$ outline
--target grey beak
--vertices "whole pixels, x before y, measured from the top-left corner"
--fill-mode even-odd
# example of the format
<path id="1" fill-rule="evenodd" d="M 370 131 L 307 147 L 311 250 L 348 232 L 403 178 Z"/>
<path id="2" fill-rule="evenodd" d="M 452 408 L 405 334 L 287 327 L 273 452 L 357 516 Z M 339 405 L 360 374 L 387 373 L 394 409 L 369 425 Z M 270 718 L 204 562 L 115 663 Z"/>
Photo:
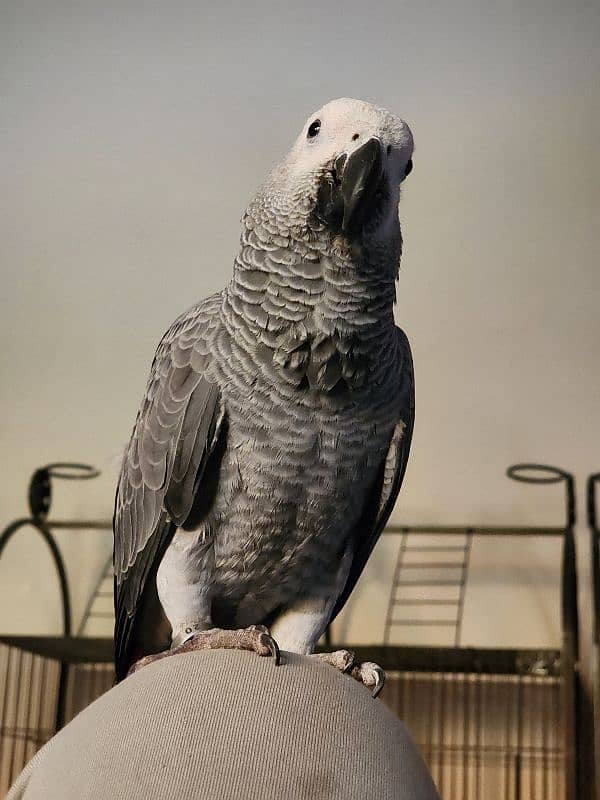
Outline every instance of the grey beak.
<path id="1" fill-rule="evenodd" d="M 327 175 L 320 187 L 317 200 L 317 215 L 334 228 L 350 234 L 359 229 L 367 217 L 384 174 L 384 164 L 383 145 L 379 138 L 373 137 L 349 155 L 344 153 L 336 158 L 332 172 Z"/>
<path id="2" fill-rule="evenodd" d="M 341 192 L 344 208 L 342 226 L 344 232 L 357 227 L 364 219 L 372 198 L 376 192 L 383 176 L 384 163 L 382 142 L 379 138 L 373 137 L 349 156 L 344 166 L 341 187 Z"/>
<path id="3" fill-rule="evenodd" d="M 366 219 L 384 174 L 384 158 L 382 141 L 374 136 L 350 154 L 343 153 L 336 158 L 333 169 L 324 179 L 319 188 L 316 211 L 318 217 L 335 230 L 340 230 L 349 235 L 358 230 Z"/>

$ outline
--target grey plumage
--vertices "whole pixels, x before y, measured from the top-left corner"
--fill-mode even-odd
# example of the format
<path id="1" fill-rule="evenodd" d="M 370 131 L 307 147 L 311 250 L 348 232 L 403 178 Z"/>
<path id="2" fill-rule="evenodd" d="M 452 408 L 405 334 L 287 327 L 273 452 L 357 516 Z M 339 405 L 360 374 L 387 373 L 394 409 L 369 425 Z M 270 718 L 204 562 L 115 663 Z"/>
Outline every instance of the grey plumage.
<path id="1" fill-rule="evenodd" d="M 366 104 L 348 100 L 331 103 L 319 113 L 324 131 L 328 123 L 332 133 L 305 156 L 306 133 L 301 134 L 290 155 L 275 169 L 244 215 L 240 249 L 229 286 L 184 313 L 163 337 L 154 359 L 146 392 L 123 463 L 115 506 L 116 673 L 122 678 L 134 658 L 170 644 L 159 624 L 162 609 L 171 627 L 173 642 L 181 641 L 190 630 L 265 624 L 280 630 L 281 646 L 309 651 L 329 620 L 340 610 L 352 590 L 393 507 L 406 468 L 414 415 L 413 365 L 406 335 L 395 326 L 392 312 L 401 247 L 397 210 L 399 182 L 411 167 L 412 139 L 407 126 L 389 113 Z M 355 130 L 390 142 L 385 178 L 372 190 L 368 214 L 355 231 L 343 232 L 328 196 L 328 213 L 319 213 L 319 192 L 325 181 L 337 179 L 332 164 Z"/>

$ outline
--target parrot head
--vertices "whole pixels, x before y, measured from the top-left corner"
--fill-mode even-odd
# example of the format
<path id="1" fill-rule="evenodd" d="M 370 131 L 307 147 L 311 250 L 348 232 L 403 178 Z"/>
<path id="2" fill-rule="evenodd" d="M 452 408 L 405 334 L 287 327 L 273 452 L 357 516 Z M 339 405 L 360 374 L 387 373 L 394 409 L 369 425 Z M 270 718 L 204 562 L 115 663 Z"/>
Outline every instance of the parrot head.
<path id="1" fill-rule="evenodd" d="M 281 164 L 272 173 L 270 184 L 287 207 L 292 208 L 296 222 L 305 222 L 312 215 L 335 235 L 342 235 L 351 240 L 370 238 L 383 239 L 395 234 L 399 225 L 398 210 L 401 183 L 412 169 L 413 138 L 408 125 L 390 112 L 366 102 L 343 98 L 328 103 L 309 117 L 291 150 Z"/>

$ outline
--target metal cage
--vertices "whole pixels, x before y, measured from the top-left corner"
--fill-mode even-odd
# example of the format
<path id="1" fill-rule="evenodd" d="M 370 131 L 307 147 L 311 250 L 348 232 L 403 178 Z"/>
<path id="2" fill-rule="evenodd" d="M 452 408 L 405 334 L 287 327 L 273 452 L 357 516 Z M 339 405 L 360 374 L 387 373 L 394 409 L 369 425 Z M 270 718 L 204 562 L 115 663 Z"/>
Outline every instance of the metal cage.
<path id="1" fill-rule="evenodd" d="M 383 645 L 374 647 L 352 647 L 359 659 L 376 661 L 389 673 L 383 700 L 405 720 L 428 763 L 444 800 L 583 800 L 587 795 L 578 766 L 578 646 L 577 585 L 573 528 L 575 521 L 575 490 L 572 476 L 562 470 L 538 465 L 518 465 L 509 469 L 509 477 L 534 483 L 563 483 L 566 509 L 564 524 L 556 527 L 407 526 L 387 528 L 385 534 L 399 537 L 399 551 L 388 603 Z M 32 755 L 66 722 L 113 684 L 112 639 L 82 637 L 87 618 L 108 612 L 97 610 L 97 600 L 107 593 L 107 574 L 102 576 L 89 601 L 77 634 L 73 637 L 68 583 L 60 552 L 52 535 L 52 529 L 111 529 L 110 521 L 48 521 L 51 477 L 93 476 L 94 470 L 86 465 L 51 465 L 35 472 L 30 489 L 31 516 L 12 523 L 0 536 L 0 551 L 21 526 L 34 525 L 51 549 L 62 595 L 63 637 L 0 637 L 0 797 Z M 481 537 L 517 536 L 559 537 L 562 542 L 561 573 L 561 649 L 462 648 L 461 630 L 472 543 Z M 436 624 L 443 620 L 454 639 L 451 647 L 419 647 L 390 644 L 391 632 L 424 623 L 424 609 Z M 403 609 L 420 609 L 417 616 L 396 617 L 404 586 L 418 587 L 421 595 Z M 428 586 L 444 585 L 457 594 L 451 600 L 427 595 Z M 419 576 L 419 563 L 438 570 L 438 575 L 424 580 Z M 417 536 L 421 542 L 414 551 L 411 537 Z"/>
<path id="2" fill-rule="evenodd" d="M 575 489 L 573 477 L 562 469 L 536 464 L 518 464 L 507 469 L 510 479 L 537 484 L 562 483 L 565 495 L 565 522 L 557 527 L 388 526 L 386 533 L 399 537 L 398 554 L 389 597 L 382 647 L 354 648 L 361 659 L 376 661 L 388 671 L 388 685 L 382 699 L 406 722 L 421 749 L 444 800 L 584 800 L 590 791 L 580 768 L 578 740 L 580 726 L 578 712 L 580 694 L 576 563 L 574 535 L 575 513 Z M 471 552 L 474 540 L 510 536 L 561 539 L 561 649 L 462 648 L 461 634 Z M 428 626 L 445 627 L 452 639 L 451 647 L 390 645 L 391 633 Z"/>

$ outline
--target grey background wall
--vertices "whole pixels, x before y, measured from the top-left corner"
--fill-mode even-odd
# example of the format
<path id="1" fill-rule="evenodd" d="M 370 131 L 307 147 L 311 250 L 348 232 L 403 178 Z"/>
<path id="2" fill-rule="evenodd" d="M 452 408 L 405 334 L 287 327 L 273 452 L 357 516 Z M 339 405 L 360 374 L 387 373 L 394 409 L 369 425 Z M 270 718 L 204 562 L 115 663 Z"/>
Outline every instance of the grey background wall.
<path id="1" fill-rule="evenodd" d="M 24 512 L 26 481 L 35 466 L 59 459 L 87 460 L 104 470 L 97 482 L 57 486 L 56 517 L 110 517 L 120 453 L 128 437 L 155 347 L 164 329 L 179 312 L 228 281 L 243 208 L 272 163 L 286 150 L 309 113 L 334 96 L 354 96 L 378 102 L 405 116 L 416 137 L 415 169 L 405 185 L 401 206 L 405 251 L 398 291 L 397 318 L 413 343 L 417 382 L 417 423 L 412 458 L 394 519 L 407 522 L 554 523 L 561 517 L 560 491 L 510 484 L 502 475 L 509 462 L 533 459 L 573 469 L 579 480 L 600 467 L 600 338 L 598 249 L 600 108 L 598 101 L 600 10 L 594 1 L 332 3 L 75 3 L 53 0 L 0 5 L 2 215 L 0 221 L 1 440 L 0 525 Z M 557 641 L 557 548 L 508 541 L 491 549 L 476 545 L 466 611 L 464 642 L 541 644 Z M 7 632 L 58 631 L 59 606 L 46 552 L 33 533 L 23 533 L 0 560 L 0 629 Z M 390 542 L 379 547 L 343 624 L 346 635 L 362 641 L 380 637 L 395 547 Z M 73 587 L 76 620 L 111 548 L 110 536 L 75 531 L 60 534 Z M 588 604 L 586 530 L 578 526 L 583 604 Z"/>

